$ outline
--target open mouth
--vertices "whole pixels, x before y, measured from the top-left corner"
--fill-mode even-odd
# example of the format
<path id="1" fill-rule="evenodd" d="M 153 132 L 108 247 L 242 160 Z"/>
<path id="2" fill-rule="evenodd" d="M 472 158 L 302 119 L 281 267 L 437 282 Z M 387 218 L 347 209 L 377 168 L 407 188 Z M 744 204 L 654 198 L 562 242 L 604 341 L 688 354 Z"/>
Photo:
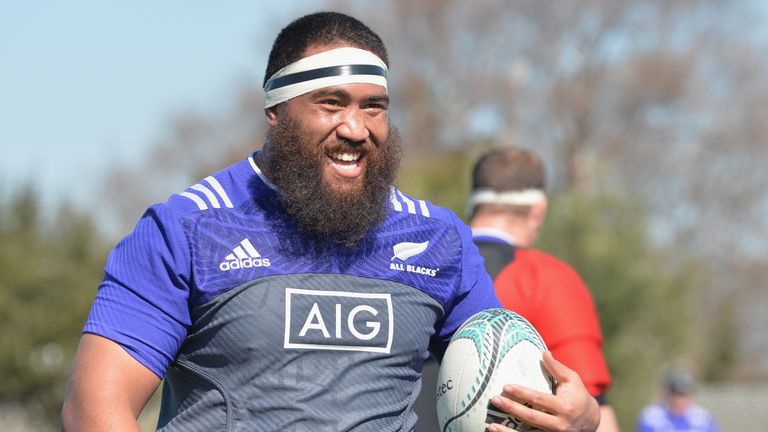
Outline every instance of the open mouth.
<path id="1" fill-rule="evenodd" d="M 362 172 L 364 164 L 364 160 L 361 153 L 350 151 L 339 151 L 337 152 L 330 153 L 326 156 L 330 159 L 331 165 L 337 174 L 344 177 L 358 177 Z"/>

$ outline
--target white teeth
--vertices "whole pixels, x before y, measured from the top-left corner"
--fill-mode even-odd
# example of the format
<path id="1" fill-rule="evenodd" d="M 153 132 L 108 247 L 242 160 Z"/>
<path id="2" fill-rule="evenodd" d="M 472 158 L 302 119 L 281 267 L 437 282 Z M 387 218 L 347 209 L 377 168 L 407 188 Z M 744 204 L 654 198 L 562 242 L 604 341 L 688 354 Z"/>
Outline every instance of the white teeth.
<path id="1" fill-rule="evenodd" d="M 360 158 L 360 154 L 344 153 L 338 153 L 333 155 L 333 158 L 339 160 L 347 162 L 351 162 L 356 161 Z"/>

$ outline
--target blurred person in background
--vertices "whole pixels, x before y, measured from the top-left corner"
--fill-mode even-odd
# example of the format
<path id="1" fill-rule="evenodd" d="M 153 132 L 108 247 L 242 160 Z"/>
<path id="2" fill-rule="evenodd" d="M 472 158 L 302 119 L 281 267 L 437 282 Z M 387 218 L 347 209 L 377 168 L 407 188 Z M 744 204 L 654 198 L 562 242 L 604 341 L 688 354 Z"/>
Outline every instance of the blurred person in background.
<path id="1" fill-rule="evenodd" d="M 597 399 L 601 409 L 601 421 L 598 431 L 618 431 L 618 424 L 614 413 L 605 396 L 612 379 L 602 351 L 603 337 L 593 299 L 588 289 L 576 271 L 566 263 L 533 247 L 546 217 L 548 202 L 545 192 L 545 169 L 541 159 L 531 152 L 513 146 L 489 151 L 481 156 L 475 164 L 472 175 L 472 190 L 467 207 L 474 240 L 485 260 L 486 269 L 494 280 L 496 292 L 504 307 L 525 317 L 540 333 L 554 357 L 578 373 L 591 395 Z"/>
<path id="2" fill-rule="evenodd" d="M 695 394 L 695 382 L 693 378 L 688 372 L 681 370 L 671 370 L 665 376 L 662 383 L 663 399 L 643 409 L 637 420 L 637 432 L 719 432 L 719 427 L 710 413 L 702 407 L 695 404 L 694 398 Z"/>

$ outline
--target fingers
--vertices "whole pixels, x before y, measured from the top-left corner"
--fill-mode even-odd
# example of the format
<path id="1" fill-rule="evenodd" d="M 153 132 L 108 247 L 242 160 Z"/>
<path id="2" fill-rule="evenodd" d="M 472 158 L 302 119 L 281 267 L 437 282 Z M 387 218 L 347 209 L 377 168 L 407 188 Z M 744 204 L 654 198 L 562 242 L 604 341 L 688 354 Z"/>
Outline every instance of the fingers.
<path id="1" fill-rule="evenodd" d="M 509 428 L 500 424 L 490 424 L 487 428 L 487 432 L 518 432 L 518 429 Z M 526 429 L 527 432 L 548 432 L 542 429 Z"/>
<path id="2" fill-rule="evenodd" d="M 488 426 L 486 430 L 489 432 L 507 432 L 511 431 L 514 432 L 518 432 L 518 430 L 504 426 L 500 424 L 495 423 L 488 425 Z M 534 429 L 528 431 L 532 432 L 536 432 L 540 430 L 538 429 Z"/>
<path id="3" fill-rule="evenodd" d="M 543 365 L 547 370 L 558 382 L 556 394 L 540 392 L 520 385 L 505 385 L 502 394 L 491 399 L 492 404 L 502 411 L 513 417 L 541 430 L 549 431 L 584 430 L 595 430 L 599 422 L 599 409 L 596 401 L 588 393 L 577 373 L 555 359 L 550 352 L 544 352 L 543 357 Z M 495 424 L 488 427 L 489 431 L 505 432 L 514 430 L 504 426 Z"/>
<path id="4" fill-rule="evenodd" d="M 550 394 L 540 392 L 526 387 L 514 385 L 504 386 L 502 395 L 492 398 L 491 401 L 495 406 L 512 417 L 520 420 L 532 426 L 543 428 L 549 430 L 555 430 L 555 427 L 559 422 L 558 418 L 551 413 L 558 413 L 560 402 L 558 398 Z M 512 429 L 502 427 L 497 429 L 495 425 L 488 430 L 508 431 Z"/>
<path id="5" fill-rule="evenodd" d="M 505 398 L 510 399 L 520 406 L 528 410 L 542 411 L 548 413 L 557 413 L 561 408 L 562 403 L 560 399 L 549 393 L 543 393 L 525 386 L 515 385 L 504 385 L 501 396 Z"/>

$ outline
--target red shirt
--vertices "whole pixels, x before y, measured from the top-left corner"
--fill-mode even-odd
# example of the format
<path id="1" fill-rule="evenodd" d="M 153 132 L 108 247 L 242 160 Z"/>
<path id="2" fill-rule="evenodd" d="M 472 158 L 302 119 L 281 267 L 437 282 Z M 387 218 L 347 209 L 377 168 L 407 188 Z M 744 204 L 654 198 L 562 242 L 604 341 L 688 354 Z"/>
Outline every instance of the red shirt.
<path id="1" fill-rule="evenodd" d="M 517 312 L 529 321 L 539 332 L 555 358 L 578 373 L 590 394 L 596 397 L 602 395 L 611 384 L 611 376 L 602 352 L 603 339 L 598 318 L 592 297 L 579 275 L 567 264 L 552 256 L 534 249 L 516 249 L 514 260 L 501 271 L 494 282 L 497 295 L 505 308 Z"/>

